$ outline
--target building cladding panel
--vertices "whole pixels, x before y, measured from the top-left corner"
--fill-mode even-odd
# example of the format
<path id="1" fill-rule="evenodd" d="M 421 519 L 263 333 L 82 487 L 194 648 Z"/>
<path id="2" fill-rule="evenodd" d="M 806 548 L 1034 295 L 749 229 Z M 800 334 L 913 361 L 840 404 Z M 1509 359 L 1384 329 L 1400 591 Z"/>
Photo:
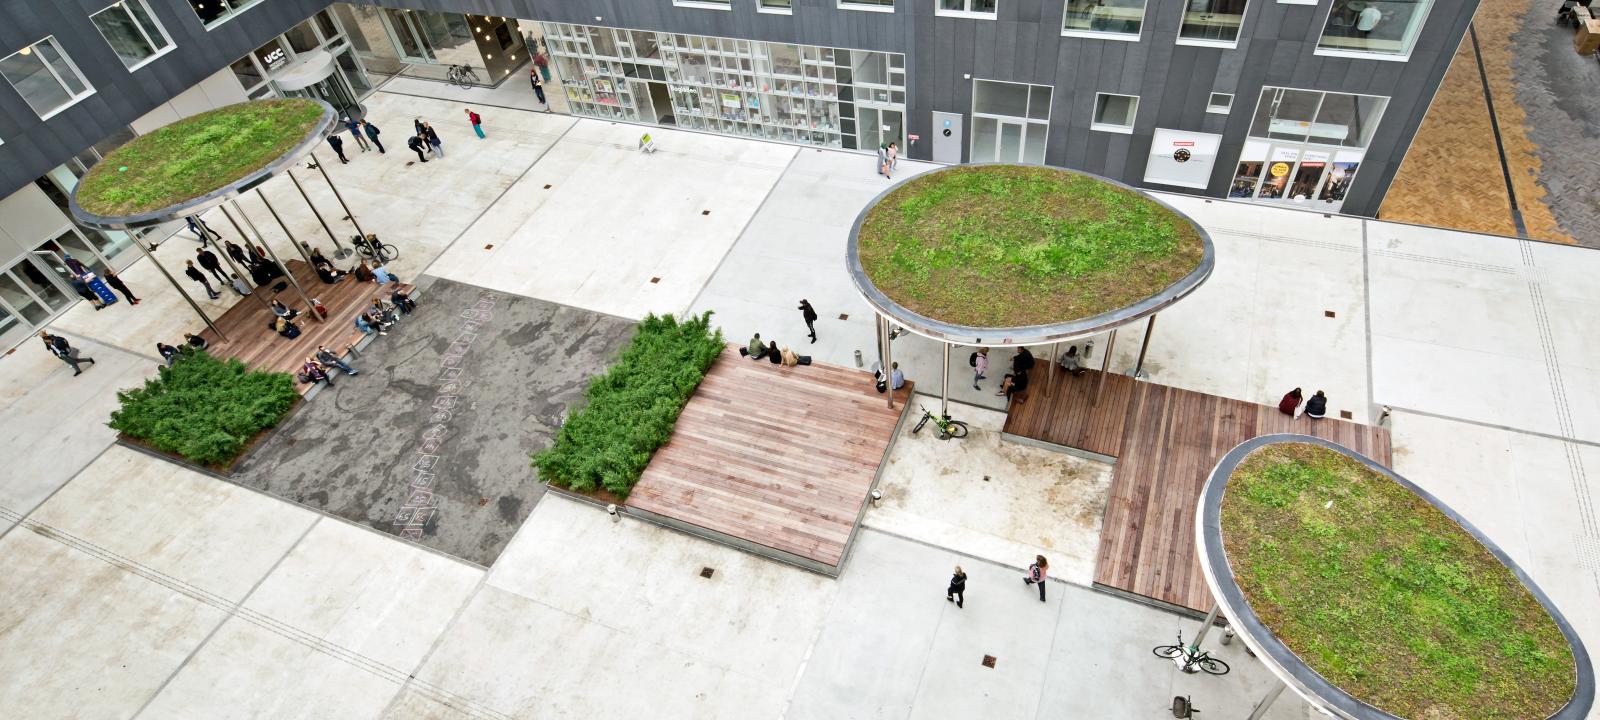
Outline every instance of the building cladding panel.
<path id="1" fill-rule="evenodd" d="M 1156 127 L 1222 135 L 1208 194 L 1218 197 L 1227 190 L 1263 85 L 1384 96 L 1390 98 L 1342 212 L 1365 215 L 1374 214 L 1470 21 L 1479 0 L 1435 0 L 1407 62 L 1320 56 L 1314 50 L 1330 1 L 1309 5 L 1250 0 L 1237 46 L 1231 49 L 1178 45 L 1177 34 L 1187 0 L 1150 0 L 1139 42 L 1061 36 L 1064 0 L 999 0 L 995 20 L 936 15 L 936 0 L 897 0 L 893 13 L 841 9 L 837 0 L 793 0 L 792 15 L 757 12 L 758 0 L 733 0 L 731 10 L 678 7 L 668 0 L 361 0 L 353 4 L 514 17 L 524 19 L 901 53 L 908 63 L 906 133 L 931 138 L 933 111 L 963 114 L 971 131 L 972 78 L 1048 85 L 1054 88 L 1045 162 L 1103 174 L 1136 186 L 1200 193 L 1142 182 Z M 184 0 L 148 0 L 178 45 L 175 52 L 132 74 L 127 73 L 87 19 L 105 0 L 0 0 L 0 50 L 8 52 L 53 33 L 97 88 L 97 94 L 43 124 L 9 87 L 0 87 L 0 195 L 13 190 L 321 8 L 329 0 L 266 0 L 207 33 Z M 1133 134 L 1125 135 L 1090 130 L 1095 97 L 1100 91 L 1140 96 Z M 1227 116 L 1204 111 L 1211 91 L 1234 94 L 1233 108 Z M 909 149 L 910 158 L 928 158 L 931 144 L 926 140 Z"/>

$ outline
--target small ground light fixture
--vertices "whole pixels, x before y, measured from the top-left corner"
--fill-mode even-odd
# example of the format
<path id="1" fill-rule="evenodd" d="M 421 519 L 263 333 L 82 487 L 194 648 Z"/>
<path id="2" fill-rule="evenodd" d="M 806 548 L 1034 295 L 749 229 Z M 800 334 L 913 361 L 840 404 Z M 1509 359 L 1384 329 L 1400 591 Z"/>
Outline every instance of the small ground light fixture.
<path id="1" fill-rule="evenodd" d="M 606 506 L 606 512 L 610 515 L 613 522 L 620 522 L 620 516 L 618 506 L 613 503 Z"/>
<path id="2" fill-rule="evenodd" d="M 877 506 L 879 501 L 882 499 L 882 495 L 881 491 L 875 489 L 871 491 L 870 496 L 872 504 L 875 508 Z"/>

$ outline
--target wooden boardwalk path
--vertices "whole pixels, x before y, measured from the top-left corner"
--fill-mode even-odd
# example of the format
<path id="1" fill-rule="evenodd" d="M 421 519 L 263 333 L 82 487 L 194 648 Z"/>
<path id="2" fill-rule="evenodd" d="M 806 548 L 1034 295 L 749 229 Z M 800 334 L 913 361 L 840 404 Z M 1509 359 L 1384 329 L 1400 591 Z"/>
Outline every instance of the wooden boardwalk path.
<path id="1" fill-rule="evenodd" d="M 683 410 L 670 441 L 658 450 L 624 504 L 740 547 L 836 575 L 912 387 L 910 383 L 896 393 L 896 409 L 890 410 L 866 371 L 824 364 L 790 368 L 744 359 L 732 345 L 723 352 Z"/>
<path id="2" fill-rule="evenodd" d="M 354 319 L 377 297 L 388 298 L 394 287 L 359 282 L 349 275 L 330 285 L 322 282 L 311 267 L 302 260 L 289 260 L 285 264 L 310 297 L 319 301 L 329 310 L 329 316 L 324 323 L 316 320 L 292 286 L 275 295 L 269 285 L 257 288 L 255 294 L 268 301 L 275 299 L 301 313 L 297 319 L 303 334 L 292 340 L 279 335 L 269 326 L 276 318 L 263 303 L 252 297 L 244 298 L 213 321 L 229 338 L 223 342 L 209 327 L 197 334 L 209 343 L 208 353 L 219 358 L 237 358 L 254 369 L 294 373 L 302 365 L 306 356 L 314 354 L 318 345 L 323 345 L 341 357 L 364 336 L 354 325 Z M 314 385 L 296 384 L 303 396 Z M 399 287 L 414 295 L 415 287 L 401 282 Z M 218 292 L 233 292 L 226 288 L 218 288 Z M 175 338 L 173 344 L 181 344 L 181 338 Z M 287 282 L 283 277 L 273 282 Z"/>
<path id="3" fill-rule="evenodd" d="M 1212 605 L 1196 555 L 1193 530 L 1200 491 L 1217 461 L 1239 442 L 1261 435 L 1293 431 L 1335 441 L 1386 465 L 1392 463 L 1389 430 L 1333 419 L 1291 418 L 1272 407 L 1136 380 L 1121 374 L 1107 375 L 1098 405 L 1094 400 L 1097 371 L 1074 377 L 1042 363 L 1034 372 L 1056 370 L 1052 397 L 1044 396 L 1045 376 L 1034 381 L 1024 402 L 1012 404 L 1004 429 L 1005 433 L 1117 458 L 1102 528 L 1095 577 L 1096 584 L 1202 613 Z"/>

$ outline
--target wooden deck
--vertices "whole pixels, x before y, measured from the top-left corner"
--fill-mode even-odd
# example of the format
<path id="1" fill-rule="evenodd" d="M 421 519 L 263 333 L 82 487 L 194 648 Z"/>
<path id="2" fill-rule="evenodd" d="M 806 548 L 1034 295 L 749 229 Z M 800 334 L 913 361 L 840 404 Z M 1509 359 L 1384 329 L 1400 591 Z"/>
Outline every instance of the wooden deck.
<path id="1" fill-rule="evenodd" d="M 717 360 L 682 412 L 670 441 L 656 452 L 625 504 L 629 507 L 739 547 L 836 575 L 912 387 L 910 383 L 896 393 L 896 408 L 887 409 L 885 397 L 874 390 L 871 375 L 864 371 L 823 364 L 790 368 L 743 359 L 732 345 Z"/>
<path id="2" fill-rule="evenodd" d="M 1271 407 L 1136 380 L 1121 374 L 1107 375 L 1098 406 L 1093 402 L 1098 371 L 1074 377 L 1042 363 L 1038 370 L 1056 370 L 1053 395 L 1045 397 L 1043 377 L 1033 383 L 1024 402 L 1013 404 L 1004 427 L 1005 433 L 1117 458 L 1103 523 L 1095 575 L 1095 584 L 1198 612 L 1209 611 L 1212 601 L 1196 557 L 1193 531 L 1199 494 L 1216 462 L 1235 445 L 1258 435 L 1295 432 L 1333 440 L 1388 466 L 1392 460 L 1389 430 L 1335 419 L 1292 418 Z"/>
<path id="3" fill-rule="evenodd" d="M 209 327 L 197 334 L 209 343 L 208 351 L 212 356 L 237 358 L 253 369 L 294 373 L 321 344 L 341 357 L 364 336 L 354 325 L 354 319 L 377 297 L 387 298 L 392 288 L 357 281 L 351 275 L 331 285 L 323 283 L 308 264 L 300 260 L 290 260 L 285 264 L 311 298 L 319 300 L 330 312 L 326 321 L 320 322 L 314 318 L 292 286 L 275 295 L 269 287 L 256 288 L 256 295 L 269 301 L 275 299 L 300 312 L 302 335 L 292 340 L 281 337 L 269 326 L 276 318 L 263 303 L 247 296 L 213 321 L 229 338 L 223 342 Z M 315 385 L 296 384 L 303 395 Z M 414 295 L 414 286 L 402 283 L 399 287 Z M 226 288 L 217 288 L 221 292 L 233 292 Z M 173 344 L 181 344 L 181 338 L 175 338 Z"/>

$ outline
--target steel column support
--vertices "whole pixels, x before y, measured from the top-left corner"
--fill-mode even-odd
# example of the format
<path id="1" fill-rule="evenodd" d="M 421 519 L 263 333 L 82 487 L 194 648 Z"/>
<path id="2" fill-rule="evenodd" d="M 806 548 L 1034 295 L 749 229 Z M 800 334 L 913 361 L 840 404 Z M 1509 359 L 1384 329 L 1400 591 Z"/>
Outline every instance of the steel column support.
<path id="1" fill-rule="evenodd" d="M 1110 332 L 1104 353 L 1101 370 L 1096 382 L 1095 397 L 1092 404 L 1097 406 L 1099 401 L 1113 352 L 1117 335 L 1117 331 L 1114 327 Z"/>
<path id="2" fill-rule="evenodd" d="M 349 252 L 342 244 L 310 199 L 300 182 L 292 173 L 286 170 L 285 172 L 313 214 L 335 245 L 336 249 L 335 258 L 340 259 L 348 256 Z"/>
<path id="3" fill-rule="evenodd" d="M 1136 379 L 1140 378 L 1144 375 L 1142 368 L 1153 332 L 1153 330 L 1157 315 L 1153 314 L 1148 318 L 1146 330 L 1143 337 L 1135 368 L 1131 374 Z"/>
<path id="4" fill-rule="evenodd" d="M 239 205 L 235 201 L 234 209 L 254 234 L 262 239 L 260 245 L 274 262 L 283 272 L 286 278 L 303 300 L 308 314 L 317 318 L 318 322 L 326 322 L 314 309 L 310 299 L 291 272 L 281 261 L 252 221 Z"/>
<path id="5" fill-rule="evenodd" d="M 133 243 L 150 262 L 156 266 L 161 273 L 180 294 L 194 311 L 203 321 L 222 341 L 227 342 L 228 338 L 203 311 L 192 298 L 179 284 L 166 268 L 159 263 L 144 245 L 141 239 L 135 233 L 128 233 Z"/>

